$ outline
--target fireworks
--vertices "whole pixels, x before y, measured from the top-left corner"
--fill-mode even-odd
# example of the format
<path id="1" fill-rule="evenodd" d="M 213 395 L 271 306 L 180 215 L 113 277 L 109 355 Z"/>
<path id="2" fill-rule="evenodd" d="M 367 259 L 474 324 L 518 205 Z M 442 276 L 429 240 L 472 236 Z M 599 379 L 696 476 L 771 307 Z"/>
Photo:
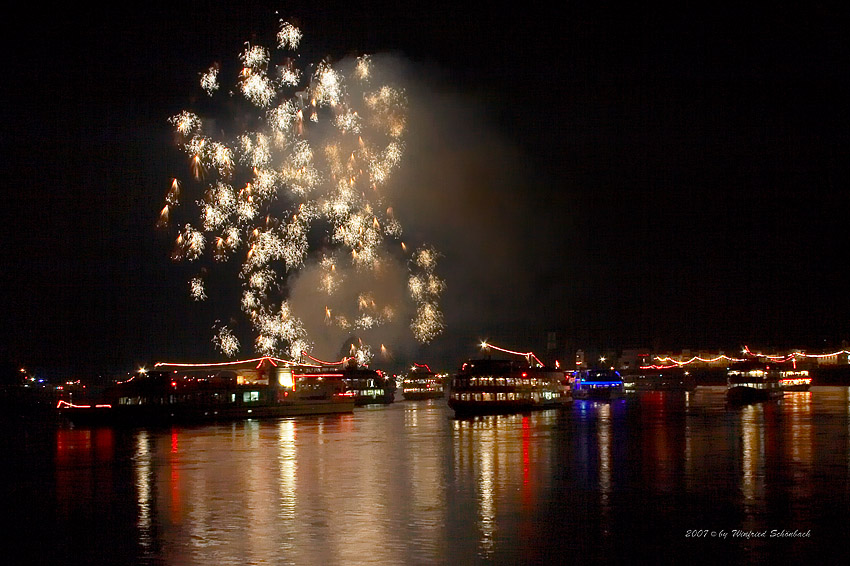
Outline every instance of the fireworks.
<path id="1" fill-rule="evenodd" d="M 228 327 L 222 326 L 214 336 L 213 341 L 219 349 L 221 351 L 228 356 L 234 356 L 239 350 L 239 341 Z"/>
<path id="2" fill-rule="evenodd" d="M 193 299 L 197 301 L 204 301 L 207 297 L 204 286 L 203 281 L 200 277 L 194 277 L 189 281 L 190 287 L 190 291 Z"/>
<path id="3" fill-rule="evenodd" d="M 407 247 L 399 241 L 403 230 L 382 190 L 403 162 L 407 101 L 403 88 L 380 83 L 381 69 L 368 55 L 339 65 L 324 59 L 306 73 L 296 67 L 294 54 L 303 38 L 300 29 L 282 21 L 274 49 L 248 44 L 238 56 L 243 68 L 235 77 L 225 77 L 217 63 L 200 74 L 200 87 L 212 100 L 229 90 L 221 81 L 232 81 L 228 109 L 241 131 L 231 134 L 207 126 L 206 118 L 185 110 L 170 119 L 189 161 L 192 184 L 173 179 L 158 224 L 169 225 L 180 210 L 182 226 L 175 242 L 173 259 L 202 262 L 208 256 L 221 268 L 242 261 L 233 271 L 242 288 L 241 309 L 252 326 L 254 348 L 260 354 L 296 356 L 311 347 L 307 327 L 288 301 L 288 279 L 309 264 L 318 270 L 316 293 L 327 298 L 312 305 L 323 324 L 347 331 L 367 332 L 393 321 L 405 309 L 396 295 L 382 297 L 377 284 L 388 262 L 399 262 L 398 251 L 407 255 Z M 444 321 L 437 302 L 445 284 L 435 275 L 437 252 L 425 245 L 408 258 L 410 277 L 408 284 L 410 310 L 415 310 L 410 326 L 417 340 L 427 343 L 442 331 Z M 212 340 L 226 356 L 234 356 L 241 347 L 232 328 L 219 326 Z M 190 280 L 190 294 L 197 302 L 208 298 L 203 279 L 195 277 Z M 371 347 L 360 339 L 352 354 L 365 364 L 371 357 Z M 342 297 L 357 297 L 346 305 L 339 304 Z M 232 110 L 241 97 L 247 107 Z M 198 197 L 187 198 L 193 189 Z"/>
<path id="4" fill-rule="evenodd" d="M 413 268 L 408 284 L 412 298 L 417 302 L 417 313 L 410 325 L 414 334 L 419 341 L 425 343 L 429 342 L 442 332 L 445 326 L 443 317 L 438 305 L 438 299 L 444 288 L 445 284 L 434 272 L 439 254 L 432 247 L 423 247 L 416 251 L 411 261 Z"/>

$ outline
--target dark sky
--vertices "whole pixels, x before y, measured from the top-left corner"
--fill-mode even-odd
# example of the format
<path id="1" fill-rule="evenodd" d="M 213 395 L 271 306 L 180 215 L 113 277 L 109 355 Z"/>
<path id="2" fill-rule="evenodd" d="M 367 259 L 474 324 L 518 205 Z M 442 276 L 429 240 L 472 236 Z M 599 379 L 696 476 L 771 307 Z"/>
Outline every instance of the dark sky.
<path id="1" fill-rule="evenodd" d="M 154 229 L 169 181 L 183 162 L 166 119 L 198 100 L 197 76 L 214 61 L 234 60 L 245 42 L 272 37 L 280 19 L 295 18 L 308 39 L 305 59 L 388 52 L 403 60 L 425 111 L 416 115 L 422 135 L 411 140 L 401 181 L 432 188 L 399 205 L 401 221 L 440 249 L 447 333 L 413 356 L 452 368 L 484 337 L 517 349 L 539 348 L 544 331 L 557 330 L 560 341 L 579 347 L 736 348 L 745 343 L 759 346 L 825 348 L 850 338 L 850 296 L 847 292 L 850 53 L 848 9 L 821 3 L 763 9 L 717 5 L 664 9 L 603 4 L 590 11 L 573 7 L 497 10 L 435 4 L 353 2 L 346 4 L 248 2 L 240 3 L 172 3 L 166 8 L 151 6 L 63 7 L 6 18 L 2 35 L 5 55 L 0 146 L 3 197 L 0 358 L 51 372 L 130 371 L 138 364 L 167 359 L 211 359 L 210 313 L 192 303 L 186 291 L 187 269 L 169 259 L 171 238 Z"/>

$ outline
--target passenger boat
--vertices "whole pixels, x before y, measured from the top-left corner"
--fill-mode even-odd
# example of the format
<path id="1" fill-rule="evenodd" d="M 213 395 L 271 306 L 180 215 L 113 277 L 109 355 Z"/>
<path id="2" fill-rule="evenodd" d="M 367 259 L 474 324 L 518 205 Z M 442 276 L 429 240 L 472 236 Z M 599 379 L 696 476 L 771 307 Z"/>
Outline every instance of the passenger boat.
<path id="1" fill-rule="evenodd" d="M 131 377 L 108 388 L 96 399 L 59 401 L 57 407 L 60 415 L 77 424 L 127 424 L 138 425 L 177 422 L 189 423 L 217 420 L 327 414 L 353 411 L 355 400 L 342 381 L 333 377 L 307 374 L 295 363 L 270 357 L 214 364 L 157 364 L 155 371 L 140 371 Z"/>
<path id="2" fill-rule="evenodd" d="M 735 404 L 743 404 L 764 401 L 781 398 L 785 391 L 780 384 L 779 371 L 775 369 L 771 370 L 769 366 L 752 363 L 744 363 L 731 367 L 727 373 L 727 402 Z"/>
<path id="3" fill-rule="evenodd" d="M 442 376 L 433 372 L 427 364 L 414 364 L 410 370 L 403 379 L 402 384 L 402 396 L 407 400 L 439 399 L 445 397 L 445 389 Z"/>
<path id="4" fill-rule="evenodd" d="M 586 369 L 573 372 L 571 385 L 573 398 L 581 400 L 610 400 L 624 397 L 624 382 L 618 371 L 609 369 Z"/>
<path id="5" fill-rule="evenodd" d="M 381 371 L 358 365 L 354 357 L 347 357 L 338 362 L 327 362 L 314 357 L 304 352 L 305 356 L 319 365 L 305 365 L 299 369 L 299 375 L 341 380 L 345 385 L 346 391 L 353 396 L 356 407 L 371 404 L 390 404 L 394 402 L 396 387 L 395 377 L 386 375 Z"/>
<path id="6" fill-rule="evenodd" d="M 808 370 L 801 370 L 794 369 L 790 370 L 780 370 L 779 383 L 781 389 L 786 392 L 802 392 L 809 391 L 811 385 L 812 379 L 809 375 Z"/>
<path id="7" fill-rule="evenodd" d="M 497 413 L 511 413 L 560 407 L 570 400 L 565 371 L 529 363 L 509 360 L 474 359 L 465 362 L 452 380 L 448 403 L 457 415 Z"/>
<path id="8" fill-rule="evenodd" d="M 686 373 L 680 373 L 668 372 L 660 373 L 649 373 L 623 376 L 624 386 L 626 392 L 658 391 L 677 392 L 687 392 L 695 390 L 696 384 L 692 376 Z"/>

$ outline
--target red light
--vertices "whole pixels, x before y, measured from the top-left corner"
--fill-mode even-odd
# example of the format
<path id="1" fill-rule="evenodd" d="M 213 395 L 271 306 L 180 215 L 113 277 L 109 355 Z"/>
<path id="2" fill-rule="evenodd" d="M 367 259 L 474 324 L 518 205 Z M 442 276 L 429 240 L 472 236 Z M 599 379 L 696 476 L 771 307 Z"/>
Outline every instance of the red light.
<path id="1" fill-rule="evenodd" d="M 172 387 L 176 387 L 177 384 L 176 381 L 172 381 L 171 384 Z"/>
<path id="2" fill-rule="evenodd" d="M 527 373 L 525 372 L 523 372 L 522 375 L 522 377 L 527 377 Z"/>

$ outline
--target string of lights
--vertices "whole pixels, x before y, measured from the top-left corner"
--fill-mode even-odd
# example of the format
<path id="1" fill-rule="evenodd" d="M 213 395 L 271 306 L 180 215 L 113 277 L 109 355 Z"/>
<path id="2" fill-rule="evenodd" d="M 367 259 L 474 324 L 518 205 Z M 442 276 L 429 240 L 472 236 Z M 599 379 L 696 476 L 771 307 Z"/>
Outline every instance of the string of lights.
<path id="1" fill-rule="evenodd" d="M 355 358 L 353 357 L 346 357 L 339 361 L 335 362 L 331 362 L 318 359 L 311 355 L 305 351 L 302 351 L 302 355 L 306 356 L 308 358 L 317 363 L 325 366 L 342 365 Z"/>
<path id="2" fill-rule="evenodd" d="M 745 345 L 742 351 L 748 358 L 734 358 L 722 354 L 713 358 L 703 358 L 698 356 L 694 356 L 685 361 L 677 360 L 669 356 L 661 357 L 657 355 L 654 359 L 660 363 L 643 366 L 639 369 L 654 369 L 659 370 L 676 368 L 699 362 L 704 363 L 712 363 L 724 360 L 734 363 L 744 362 L 756 358 L 761 358 L 766 359 L 774 363 L 786 363 L 790 362 L 796 364 L 797 359 L 823 359 L 833 357 L 844 354 L 850 354 L 849 350 L 841 350 L 829 353 L 821 354 L 808 354 L 797 351 L 781 355 L 770 355 L 752 352 L 749 347 Z"/>
<path id="3" fill-rule="evenodd" d="M 545 366 L 536 356 L 533 352 L 520 352 L 506 349 L 498 347 L 483 340 L 480 345 L 481 349 L 493 349 L 501 352 L 524 357 L 530 361 L 530 359 L 534 359 L 539 366 Z"/>
<path id="4" fill-rule="evenodd" d="M 279 363 L 288 366 L 293 366 L 304 365 L 290 360 L 286 360 L 270 356 L 263 356 L 255 358 L 225 362 L 199 363 L 186 363 L 164 362 L 158 362 L 153 366 L 156 368 L 180 368 L 184 369 L 191 368 L 208 368 L 231 367 L 235 365 L 252 363 L 257 362 L 258 366 L 264 362 L 267 361 L 276 367 Z"/>

